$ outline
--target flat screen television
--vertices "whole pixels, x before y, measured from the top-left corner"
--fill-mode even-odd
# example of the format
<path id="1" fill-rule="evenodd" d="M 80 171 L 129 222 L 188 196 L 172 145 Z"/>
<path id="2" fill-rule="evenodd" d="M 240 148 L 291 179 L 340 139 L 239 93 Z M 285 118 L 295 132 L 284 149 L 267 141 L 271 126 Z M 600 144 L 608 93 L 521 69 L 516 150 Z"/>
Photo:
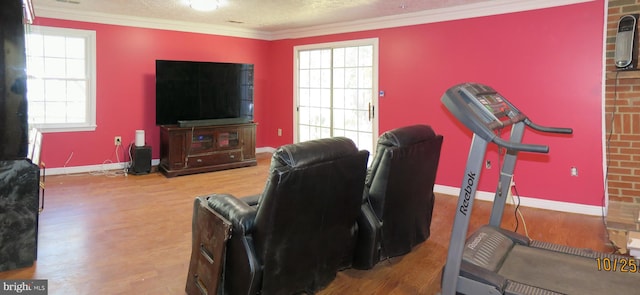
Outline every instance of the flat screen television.
<path id="1" fill-rule="evenodd" d="M 164 60 L 156 60 L 156 125 L 176 125 L 184 127 L 253 122 L 253 64 L 212 62 Z"/>

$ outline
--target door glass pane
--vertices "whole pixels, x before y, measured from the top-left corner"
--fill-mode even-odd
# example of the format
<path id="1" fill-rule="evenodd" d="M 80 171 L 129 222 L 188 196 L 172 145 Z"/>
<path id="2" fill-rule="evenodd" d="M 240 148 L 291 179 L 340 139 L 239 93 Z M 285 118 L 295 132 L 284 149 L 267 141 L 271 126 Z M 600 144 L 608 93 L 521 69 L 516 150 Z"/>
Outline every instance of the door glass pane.
<path id="1" fill-rule="evenodd" d="M 326 108 L 331 108 L 331 93 L 330 89 L 321 89 L 320 99 L 321 103 L 320 102 L 321 107 Z"/>
<path id="2" fill-rule="evenodd" d="M 349 48 L 345 48 L 345 66 L 348 67 L 354 67 L 358 66 L 358 48 L 356 47 L 347 47 Z"/>
<path id="3" fill-rule="evenodd" d="M 299 141 L 302 142 L 310 140 L 310 129 L 309 125 L 304 124 L 300 124 L 298 127 L 299 137 Z"/>
<path id="4" fill-rule="evenodd" d="M 299 53 L 299 69 L 301 70 L 305 69 L 309 69 L 309 60 L 310 52 L 308 51 L 303 51 Z"/>
<path id="5" fill-rule="evenodd" d="M 299 98 L 301 107 L 305 106 L 305 107 L 310 105 L 310 92 L 308 88 L 306 89 L 300 89 L 299 92 Z"/>
<path id="6" fill-rule="evenodd" d="M 321 60 L 320 65 L 321 63 L 321 68 L 323 68 L 327 69 L 331 68 L 331 62 L 332 54 L 330 50 L 322 50 L 321 53 Z"/>
<path id="7" fill-rule="evenodd" d="M 311 88 L 309 91 L 310 95 L 309 104 L 309 106 L 316 107 L 320 107 L 321 105 L 321 89 L 315 88 Z"/>
<path id="8" fill-rule="evenodd" d="M 358 69 L 358 87 L 360 88 L 364 88 L 371 89 L 372 87 L 372 68 L 370 67 L 363 67 Z"/>
<path id="9" fill-rule="evenodd" d="M 321 115 L 320 108 L 310 108 L 310 124 L 316 126 L 321 126 L 322 124 L 322 119 Z"/>
<path id="10" fill-rule="evenodd" d="M 345 100 L 345 93 L 344 89 L 337 88 L 333 88 L 333 108 L 336 109 L 343 109 L 345 106 L 344 102 Z"/>
<path id="11" fill-rule="evenodd" d="M 345 129 L 352 130 L 358 130 L 358 111 L 356 110 L 345 110 Z"/>
<path id="12" fill-rule="evenodd" d="M 299 109 L 299 123 L 301 124 L 310 125 L 310 114 L 309 107 L 305 107 L 301 106 Z"/>
<path id="13" fill-rule="evenodd" d="M 359 112 L 358 110 L 358 127 L 357 129 L 362 132 L 369 133 L 372 131 L 372 130 L 369 118 L 369 112 L 360 110 Z"/>
<path id="14" fill-rule="evenodd" d="M 310 65 L 309 67 L 313 69 L 321 68 L 322 62 L 322 50 L 314 50 L 310 52 Z"/>
<path id="15" fill-rule="evenodd" d="M 321 122 L 320 126 L 329 128 L 330 131 L 331 125 L 331 109 L 329 108 L 322 108 L 320 109 L 321 115 Z M 329 135 L 326 137 L 330 137 L 330 133 Z"/>
<path id="16" fill-rule="evenodd" d="M 300 70 L 299 73 L 299 87 L 304 88 L 308 88 L 310 85 L 310 71 L 308 70 Z"/>
<path id="17" fill-rule="evenodd" d="M 346 109 L 357 109 L 358 107 L 358 91 L 356 90 L 351 89 L 347 89 L 345 90 L 344 91 L 345 95 L 344 96 L 344 102 L 342 102 L 344 105 Z"/>
<path id="18" fill-rule="evenodd" d="M 344 67 L 345 65 L 345 48 L 336 48 L 334 49 L 333 50 L 333 66 L 336 67 Z"/>
<path id="19" fill-rule="evenodd" d="M 373 66 L 373 47 L 371 46 L 361 46 L 358 48 L 359 52 L 358 65 L 362 67 L 369 67 Z"/>
<path id="20" fill-rule="evenodd" d="M 319 88 L 321 85 L 321 71 L 318 69 L 311 69 L 309 73 L 309 87 L 312 88 Z"/>
<path id="21" fill-rule="evenodd" d="M 345 88 L 357 88 L 358 86 L 358 69 L 356 68 L 347 68 L 343 71 L 345 71 Z"/>
<path id="22" fill-rule="evenodd" d="M 345 72 L 344 68 L 335 68 L 333 71 L 333 85 L 334 89 L 340 89 L 345 87 Z"/>
<path id="23" fill-rule="evenodd" d="M 342 109 L 334 109 L 333 112 L 333 118 L 334 128 L 337 129 L 344 129 L 345 127 L 345 118 L 344 120 L 345 115 L 345 111 Z"/>

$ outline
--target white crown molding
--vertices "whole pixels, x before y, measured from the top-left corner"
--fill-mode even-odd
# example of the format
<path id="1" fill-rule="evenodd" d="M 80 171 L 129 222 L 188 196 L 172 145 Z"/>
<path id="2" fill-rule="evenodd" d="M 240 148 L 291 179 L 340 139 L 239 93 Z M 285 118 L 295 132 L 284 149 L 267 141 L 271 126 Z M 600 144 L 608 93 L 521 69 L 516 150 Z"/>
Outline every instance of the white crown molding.
<path id="1" fill-rule="evenodd" d="M 300 38 L 397 27 L 439 22 L 525 11 L 589 2 L 594 0 L 495 0 L 447 8 L 375 18 L 295 29 L 271 32 L 245 29 L 228 26 L 210 25 L 206 24 L 159 19 L 76 11 L 69 9 L 60 9 L 41 7 L 36 7 L 36 17 L 43 17 L 77 21 L 117 25 L 198 33 L 248 38 L 264 40 L 274 40 Z"/>
<path id="2" fill-rule="evenodd" d="M 42 17 L 58 19 L 104 24 L 167 30 L 216 35 L 268 40 L 271 38 L 270 33 L 227 26 L 209 25 L 209 24 L 168 20 L 152 18 L 137 17 L 93 12 L 82 12 L 69 9 L 63 9 L 40 7 L 36 7 L 36 17 Z"/>
<path id="3" fill-rule="evenodd" d="M 391 16 L 317 26 L 305 28 L 279 31 L 272 34 L 272 40 L 299 38 L 324 35 L 344 33 L 389 28 L 423 24 L 455 20 L 486 16 L 518 12 L 539 9 L 561 6 L 594 1 L 592 0 L 496 0 L 452 7 Z"/>

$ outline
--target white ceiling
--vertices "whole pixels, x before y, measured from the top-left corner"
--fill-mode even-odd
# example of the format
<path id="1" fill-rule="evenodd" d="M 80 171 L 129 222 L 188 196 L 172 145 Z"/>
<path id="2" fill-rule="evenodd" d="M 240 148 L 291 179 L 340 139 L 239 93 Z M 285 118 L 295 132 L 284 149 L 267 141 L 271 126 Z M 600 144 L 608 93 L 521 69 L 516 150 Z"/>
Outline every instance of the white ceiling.
<path id="1" fill-rule="evenodd" d="M 430 18 L 437 20 L 447 15 L 446 19 L 451 19 L 486 15 L 570 4 L 588 0 L 219 0 L 219 9 L 208 12 L 201 12 L 191 9 L 187 0 L 32 0 L 36 17 L 47 17 L 103 23 L 117 24 L 201 32 L 217 32 L 221 34 L 268 39 L 274 39 L 323 34 L 309 30 L 318 29 L 335 33 L 329 29 L 340 26 L 344 28 L 355 25 L 378 26 L 398 26 L 397 20 L 412 19 L 409 24 L 430 22 Z"/>

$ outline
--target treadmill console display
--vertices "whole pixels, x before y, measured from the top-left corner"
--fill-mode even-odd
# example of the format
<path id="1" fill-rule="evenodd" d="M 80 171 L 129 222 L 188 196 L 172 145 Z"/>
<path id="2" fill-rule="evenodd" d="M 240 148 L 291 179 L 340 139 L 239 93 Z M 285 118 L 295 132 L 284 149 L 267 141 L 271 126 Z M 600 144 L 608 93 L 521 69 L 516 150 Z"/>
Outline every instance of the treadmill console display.
<path id="1" fill-rule="evenodd" d="M 475 83 L 463 83 L 450 88 L 442 97 L 442 101 L 453 115 L 475 133 L 480 135 L 487 139 L 493 138 L 493 130 L 505 127 L 527 119 L 527 117 L 523 114 L 502 96 L 489 86 Z"/>
<path id="2" fill-rule="evenodd" d="M 490 93 L 486 95 L 480 96 L 477 97 L 479 102 L 488 110 L 498 119 L 503 118 L 501 117 L 507 116 L 507 113 L 510 109 L 508 105 L 504 101 L 500 95 L 496 94 L 491 95 Z"/>

